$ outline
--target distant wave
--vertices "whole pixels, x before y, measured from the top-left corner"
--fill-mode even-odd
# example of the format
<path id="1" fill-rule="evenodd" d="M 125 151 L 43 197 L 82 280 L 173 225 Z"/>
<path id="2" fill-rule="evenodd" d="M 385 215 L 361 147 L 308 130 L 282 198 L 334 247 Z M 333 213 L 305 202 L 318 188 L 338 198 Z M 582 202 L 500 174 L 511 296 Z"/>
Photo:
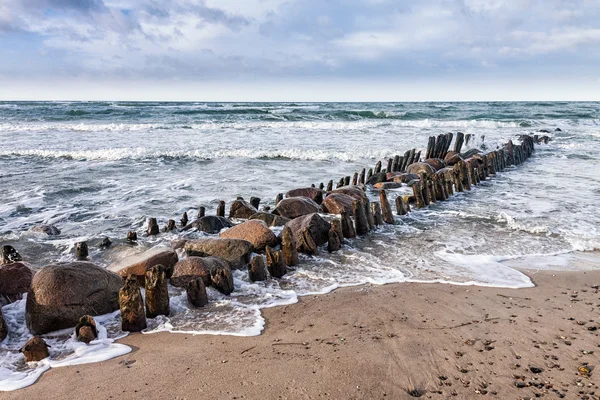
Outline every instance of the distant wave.
<path id="1" fill-rule="evenodd" d="M 29 157 L 83 161 L 109 161 L 132 160 L 157 160 L 174 161 L 226 159 L 292 160 L 315 161 L 337 160 L 342 161 L 354 161 L 364 159 L 379 159 L 394 156 L 387 151 L 382 150 L 362 151 L 335 151 L 293 148 L 286 149 L 268 150 L 261 148 L 253 148 L 213 151 L 201 150 L 156 152 L 141 148 L 116 148 L 110 149 L 79 151 L 49 150 L 28 149 L 0 151 L 0 158 L 9 157 Z"/>

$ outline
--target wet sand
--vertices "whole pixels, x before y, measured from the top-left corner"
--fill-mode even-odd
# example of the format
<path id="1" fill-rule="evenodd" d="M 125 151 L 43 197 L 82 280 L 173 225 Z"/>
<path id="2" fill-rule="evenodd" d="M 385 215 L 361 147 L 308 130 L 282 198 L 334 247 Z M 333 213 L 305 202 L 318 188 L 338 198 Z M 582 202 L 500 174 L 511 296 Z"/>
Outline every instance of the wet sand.
<path id="1" fill-rule="evenodd" d="M 106 362 L 49 370 L 34 386 L 0 395 L 1 399 L 60 399 L 84 397 L 98 399 L 369 399 L 454 398 L 465 399 L 487 397 L 502 399 L 542 398 L 595 399 L 600 398 L 600 283 L 600 271 L 558 272 L 529 272 L 537 287 L 517 290 L 438 284 L 399 284 L 345 288 L 326 295 L 301 298 L 299 304 L 263 310 L 267 323 L 264 333 L 259 337 L 199 336 L 161 333 L 148 335 L 133 334 L 120 341 L 134 348 L 132 353 Z"/>

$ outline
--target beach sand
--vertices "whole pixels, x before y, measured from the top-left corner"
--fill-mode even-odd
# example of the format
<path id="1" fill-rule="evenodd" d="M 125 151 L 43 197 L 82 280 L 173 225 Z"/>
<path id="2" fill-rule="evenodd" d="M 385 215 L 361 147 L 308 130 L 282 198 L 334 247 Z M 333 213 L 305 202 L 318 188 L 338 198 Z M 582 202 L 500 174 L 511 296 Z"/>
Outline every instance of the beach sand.
<path id="1" fill-rule="evenodd" d="M 257 337 L 195 336 L 180 334 L 133 334 L 120 341 L 134 348 L 131 354 L 101 363 L 53 369 L 44 374 L 36 384 L 25 389 L 1 394 L 1 399 L 53 399 L 74 398 L 115 399 L 369 399 L 454 398 L 465 399 L 487 397 L 502 399 L 535 398 L 599 399 L 600 393 L 600 294 L 600 271 L 558 272 L 529 272 L 537 287 L 517 290 L 482 287 L 410 283 L 344 288 L 326 295 L 303 297 L 298 304 L 263 310 L 267 323 L 263 334 Z"/>

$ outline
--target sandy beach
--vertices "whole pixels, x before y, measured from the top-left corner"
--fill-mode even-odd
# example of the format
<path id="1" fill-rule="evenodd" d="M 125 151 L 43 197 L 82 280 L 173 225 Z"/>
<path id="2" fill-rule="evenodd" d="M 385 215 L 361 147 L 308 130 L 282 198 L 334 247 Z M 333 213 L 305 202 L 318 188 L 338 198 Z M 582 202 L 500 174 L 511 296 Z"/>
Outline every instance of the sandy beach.
<path id="1" fill-rule="evenodd" d="M 94 399 L 172 398 L 177 399 L 332 399 L 477 398 L 485 396 L 502 399 L 536 398 L 599 399 L 600 393 L 597 367 L 600 354 L 600 271 L 563 272 L 527 271 L 537 287 L 519 290 L 440 284 L 398 284 L 344 288 L 322 296 L 303 297 L 298 304 L 263 310 L 267 325 L 259 337 L 195 336 L 180 334 L 133 334 L 120 341 L 134 348 L 131 354 L 105 362 L 50 370 L 33 386 L 1 395 L 3 399 L 71 399 L 76 391 Z"/>

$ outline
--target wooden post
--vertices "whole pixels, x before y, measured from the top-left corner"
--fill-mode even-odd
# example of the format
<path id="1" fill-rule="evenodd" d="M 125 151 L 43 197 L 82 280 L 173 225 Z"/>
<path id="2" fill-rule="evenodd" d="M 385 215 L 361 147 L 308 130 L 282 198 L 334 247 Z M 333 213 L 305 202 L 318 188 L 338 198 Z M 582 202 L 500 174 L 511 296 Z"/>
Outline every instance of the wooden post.
<path id="1" fill-rule="evenodd" d="M 369 180 L 373 175 L 373 170 L 371 169 L 369 169 L 367 175 L 367 180 Z"/>
<path id="2" fill-rule="evenodd" d="M 397 196 L 395 202 L 397 215 L 401 215 L 399 216 L 405 215 L 407 214 L 407 210 L 406 210 L 402 196 Z"/>
<path id="3" fill-rule="evenodd" d="M 83 342 L 87 344 L 96 339 L 98 337 L 96 323 L 93 317 L 89 315 L 85 315 L 80 317 L 79 321 L 75 328 L 75 338 L 79 341 Z"/>
<path id="4" fill-rule="evenodd" d="M 432 154 L 434 153 L 435 147 L 435 138 L 434 136 L 430 136 L 428 142 L 426 154 L 426 159 L 432 158 Z"/>
<path id="5" fill-rule="evenodd" d="M 392 165 L 392 172 L 396 172 L 399 171 L 400 156 L 398 155 L 397 154 L 394 158 L 394 161 Z"/>
<path id="6" fill-rule="evenodd" d="M 293 234 L 291 228 L 285 225 L 282 232 L 282 243 L 281 245 L 283 261 L 286 266 L 294 266 L 298 264 L 299 260 L 297 250 L 297 244 Z"/>
<path id="7" fill-rule="evenodd" d="M 220 217 L 225 217 L 225 201 L 221 200 L 220 200 L 218 204 L 216 214 Z"/>
<path id="8" fill-rule="evenodd" d="M 372 213 L 370 204 L 369 200 L 365 200 L 367 201 L 363 202 L 364 212 L 367 219 L 367 222 L 369 230 L 375 229 L 375 225 L 373 213 Z"/>
<path id="9" fill-rule="evenodd" d="M 381 161 L 379 161 L 376 164 L 374 173 L 376 174 L 381 172 L 382 165 Z"/>
<path id="10" fill-rule="evenodd" d="M 353 210 L 355 227 L 355 231 L 358 236 L 366 235 L 369 231 L 369 227 L 366 215 L 365 215 L 363 202 L 359 200 L 355 200 L 353 203 Z"/>
<path id="11" fill-rule="evenodd" d="M 266 280 L 266 273 L 264 260 L 262 255 L 255 255 L 251 260 L 248 266 L 248 274 L 249 280 L 253 282 Z"/>
<path id="12" fill-rule="evenodd" d="M 376 202 L 372 202 L 374 203 L 371 203 L 372 213 L 374 216 L 374 222 L 376 226 L 380 226 L 384 224 L 380 203 Z"/>
<path id="13" fill-rule="evenodd" d="M 153 318 L 159 315 L 169 316 L 170 312 L 169 297 L 165 267 L 161 265 L 155 265 L 146 269 L 145 278 L 145 290 L 146 296 L 145 300 L 146 308 L 146 318 Z"/>
<path id="14" fill-rule="evenodd" d="M 333 189 L 333 180 L 330 180 L 327 185 L 326 191 L 329 192 L 331 192 Z"/>
<path id="15" fill-rule="evenodd" d="M 464 141 L 464 133 L 460 132 L 457 132 L 457 135 L 454 148 L 454 152 L 460 154 L 461 152 Z"/>
<path id="16" fill-rule="evenodd" d="M 364 184 L 365 182 L 366 169 L 364 168 L 363 168 L 360 173 L 358 183 L 360 184 Z"/>
<path id="17" fill-rule="evenodd" d="M 406 151 L 404 154 L 402 159 L 401 172 L 406 172 L 406 168 L 407 168 L 410 155 L 410 151 Z"/>
<path id="18" fill-rule="evenodd" d="M 278 205 L 281 200 L 283 200 L 284 196 L 284 194 L 282 193 L 278 193 L 280 194 L 277 194 L 275 201 L 275 205 Z"/>
<path id="19" fill-rule="evenodd" d="M 204 206 L 200 206 L 198 210 L 197 219 L 204 217 L 205 215 L 206 210 Z"/>
<path id="20" fill-rule="evenodd" d="M 392 172 L 393 164 L 393 158 L 389 158 L 387 163 L 386 172 Z"/>
<path id="21" fill-rule="evenodd" d="M 358 183 L 358 176 L 359 176 L 358 172 L 355 172 L 352 179 L 352 185 L 357 185 Z"/>
<path id="22" fill-rule="evenodd" d="M 306 254 L 313 255 L 318 255 L 318 247 L 313 238 L 310 232 L 307 228 L 303 228 L 301 234 L 302 235 L 298 238 L 297 247 L 298 251 Z"/>
<path id="23" fill-rule="evenodd" d="M 267 246 L 265 250 L 267 259 L 267 268 L 271 277 L 279 279 L 283 277 L 287 271 L 287 269 L 283 261 L 283 257 L 281 251 L 276 251 L 269 246 Z"/>
<path id="24" fill-rule="evenodd" d="M 380 201 L 381 205 L 381 209 L 383 220 L 385 223 L 390 224 L 395 224 L 395 222 L 392 210 L 390 204 L 388 200 L 386 191 L 382 189 L 379 193 Z"/>
<path id="25" fill-rule="evenodd" d="M 208 303 L 208 298 L 204 282 L 202 278 L 196 278 L 189 281 L 186 290 L 186 295 L 189 303 L 195 307 L 205 307 Z"/>
<path id="26" fill-rule="evenodd" d="M 341 249 L 341 246 L 342 238 L 339 237 L 337 232 L 331 227 L 328 233 L 328 246 L 327 248 L 329 253 L 337 251 Z"/>
<path id="27" fill-rule="evenodd" d="M 84 242 L 77 242 L 76 244 L 75 251 L 77 260 L 85 260 L 88 258 L 89 252 L 88 246 L 87 242 L 83 241 Z"/>
<path id="28" fill-rule="evenodd" d="M 350 176 L 346 176 L 344 179 L 344 185 L 342 186 L 349 186 L 350 184 L 351 177 Z"/>
<path id="29" fill-rule="evenodd" d="M 258 210 L 260 205 L 261 199 L 257 197 L 250 197 L 250 204 L 255 208 Z"/>
<path id="30" fill-rule="evenodd" d="M 139 332 L 147 327 L 143 301 L 139 287 L 137 277 L 129 275 L 126 279 L 123 287 L 119 291 L 119 300 L 122 331 L 135 332 Z"/>
<path id="31" fill-rule="evenodd" d="M 149 218 L 148 222 L 147 233 L 149 235 L 157 235 L 159 232 L 159 227 L 156 218 Z"/>
<path id="32" fill-rule="evenodd" d="M 176 224 L 175 220 L 171 219 L 169 219 L 167 223 L 167 225 L 164 229 L 165 232 L 169 232 L 175 230 L 176 228 Z"/>
<path id="33" fill-rule="evenodd" d="M 189 220 L 187 212 L 184 212 L 181 219 L 181 226 L 184 227 L 187 225 L 188 225 Z"/>
<path id="34" fill-rule="evenodd" d="M 136 242 L 138 238 L 137 237 L 137 232 L 135 231 L 129 231 L 127 234 L 127 241 L 130 242 Z"/>
<path id="35" fill-rule="evenodd" d="M 211 282 L 211 286 L 218 290 L 220 292 L 226 295 L 230 295 L 234 290 L 234 283 L 232 274 L 231 269 L 227 266 L 218 266 L 217 268 L 211 271 L 211 277 L 210 275 Z"/>
<path id="36" fill-rule="evenodd" d="M 341 210 L 341 223 L 342 227 L 343 237 L 348 238 L 355 238 L 356 236 L 356 232 L 354 228 L 353 222 L 348 214 L 345 210 Z"/>

